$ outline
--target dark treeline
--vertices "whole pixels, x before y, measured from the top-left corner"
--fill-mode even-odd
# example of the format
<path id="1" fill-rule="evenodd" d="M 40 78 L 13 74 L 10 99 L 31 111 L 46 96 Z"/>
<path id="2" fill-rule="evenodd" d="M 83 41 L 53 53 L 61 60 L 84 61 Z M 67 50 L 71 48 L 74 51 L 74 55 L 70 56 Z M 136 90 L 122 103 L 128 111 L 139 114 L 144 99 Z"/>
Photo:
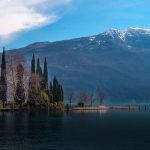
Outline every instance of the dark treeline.
<path id="1" fill-rule="evenodd" d="M 10 108 L 10 106 L 14 108 L 14 107 L 25 108 L 38 108 L 36 107 L 45 108 L 62 108 L 64 105 L 64 93 L 63 88 L 59 81 L 57 79 L 55 75 L 52 80 L 47 79 L 49 78 L 48 73 L 49 72 L 48 67 L 47 60 L 45 57 L 44 62 L 42 66 L 39 58 L 35 58 L 35 57 L 34 53 L 31 60 L 31 67 L 30 69 L 24 68 L 23 62 L 21 63 L 20 59 L 18 57 L 21 57 L 21 53 L 17 58 L 16 57 L 15 55 L 14 58 L 9 58 L 6 62 L 5 49 L 3 49 L 2 57 L 1 61 L 0 88 L 0 102 L 1 100 L 0 106 Z M 96 103 L 102 105 L 105 97 L 106 96 L 106 92 L 99 89 L 96 91 L 96 95 L 95 96 L 95 91 L 88 91 L 82 90 L 80 91 L 76 94 L 74 90 L 72 88 L 68 88 L 66 92 L 65 99 L 66 97 L 67 106 L 71 107 L 75 105 L 82 106 L 88 105 L 93 106 L 96 101 L 96 100 L 100 103 Z M 13 63 L 16 59 L 19 59 L 19 62 Z M 7 56 L 9 55 L 8 53 Z M 11 90 L 12 92 L 9 91 Z M 12 94 L 7 94 L 10 93 Z"/>
<path id="2" fill-rule="evenodd" d="M 0 98 L 2 102 L 3 106 L 4 108 L 4 106 L 7 101 L 7 82 L 6 71 L 6 67 L 5 52 L 5 48 L 3 48 L 2 58 L 1 69 L 0 85 Z"/>
<path id="3" fill-rule="evenodd" d="M 31 106 L 40 105 L 45 105 L 45 104 L 47 100 L 52 104 L 63 104 L 64 98 L 64 94 L 62 85 L 59 82 L 56 77 L 56 75 L 52 81 L 50 81 L 50 86 L 48 83 L 48 74 L 47 61 L 45 57 L 43 71 L 40 64 L 40 60 L 38 57 L 37 61 L 37 65 L 36 62 L 34 54 L 31 63 L 31 75 L 29 79 L 28 99 L 27 103 Z"/>
<path id="4" fill-rule="evenodd" d="M 32 108 L 37 106 L 42 107 L 62 107 L 64 103 L 64 94 L 62 85 L 59 82 L 56 77 L 56 75 L 49 83 L 48 74 L 48 70 L 47 61 L 45 57 L 43 68 L 41 66 L 39 57 L 37 60 L 34 55 L 34 53 L 31 62 L 31 69 L 28 74 L 29 75 L 26 75 L 28 79 L 26 82 L 25 78 L 25 74 L 26 70 L 25 69 L 21 63 L 16 65 L 15 78 L 13 76 L 12 85 L 14 85 L 10 88 L 15 92 L 11 95 L 13 95 L 13 100 L 10 102 L 8 102 L 8 98 L 7 94 L 8 90 L 8 86 L 7 73 L 7 69 L 5 53 L 5 49 L 3 47 L 2 60 L 1 66 L 0 87 L 0 99 L 2 103 L 2 106 L 5 107 L 9 104 L 13 104 L 13 106 L 24 107 L 28 106 Z M 29 86 L 25 87 L 25 85 L 26 84 Z M 13 74 L 14 70 L 12 70 Z"/>

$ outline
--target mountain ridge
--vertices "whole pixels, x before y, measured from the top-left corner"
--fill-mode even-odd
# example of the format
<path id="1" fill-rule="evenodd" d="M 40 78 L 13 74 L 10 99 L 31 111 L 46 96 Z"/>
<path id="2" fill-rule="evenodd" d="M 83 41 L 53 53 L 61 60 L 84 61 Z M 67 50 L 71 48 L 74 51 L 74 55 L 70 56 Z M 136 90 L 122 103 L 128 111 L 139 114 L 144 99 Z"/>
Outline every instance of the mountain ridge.
<path id="1" fill-rule="evenodd" d="M 100 34 L 91 36 L 59 41 L 51 42 L 39 42 L 33 43 L 25 47 L 15 50 L 24 54 L 27 65 L 30 65 L 30 61 L 33 53 L 42 60 L 46 56 L 48 60 L 48 66 L 50 71 L 49 76 L 51 79 L 55 74 L 60 79 L 66 89 L 70 87 L 76 90 L 95 90 L 100 89 L 106 91 L 108 99 L 114 101 L 119 101 L 123 102 L 136 100 L 134 101 L 142 100 L 147 102 L 150 98 L 150 35 L 150 29 L 132 28 L 123 30 L 111 29 Z"/>

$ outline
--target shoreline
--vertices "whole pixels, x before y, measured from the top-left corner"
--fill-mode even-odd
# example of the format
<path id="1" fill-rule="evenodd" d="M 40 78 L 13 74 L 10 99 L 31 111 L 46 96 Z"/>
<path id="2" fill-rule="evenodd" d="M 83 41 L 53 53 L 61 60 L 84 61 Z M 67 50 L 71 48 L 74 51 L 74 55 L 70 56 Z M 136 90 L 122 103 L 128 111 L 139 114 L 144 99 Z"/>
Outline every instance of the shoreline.
<path id="1" fill-rule="evenodd" d="M 87 110 L 146 110 L 147 108 L 147 106 L 146 105 L 142 106 L 144 105 L 133 106 L 129 105 L 130 106 L 90 106 L 80 107 L 74 106 L 66 108 L 66 107 L 59 109 L 51 109 L 37 108 L 35 107 L 34 109 L 22 108 L 24 109 L 16 108 L 0 108 L 0 112 L 6 112 L 21 111 L 27 111 L 32 110 L 39 111 L 37 110 L 52 111 L 75 111 L 82 110 L 80 111 L 84 110 L 82 111 Z"/>
<path id="2" fill-rule="evenodd" d="M 69 108 L 72 110 L 138 110 L 142 107 L 136 106 L 96 106 L 94 107 L 75 107 Z"/>

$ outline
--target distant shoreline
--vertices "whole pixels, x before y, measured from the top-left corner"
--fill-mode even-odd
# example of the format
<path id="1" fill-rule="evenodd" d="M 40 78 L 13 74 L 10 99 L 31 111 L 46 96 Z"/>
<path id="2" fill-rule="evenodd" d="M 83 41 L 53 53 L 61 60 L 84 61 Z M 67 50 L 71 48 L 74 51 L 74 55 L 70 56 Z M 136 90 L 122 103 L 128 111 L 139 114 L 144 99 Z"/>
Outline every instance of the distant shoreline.
<path id="1" fill-rule="evenodd" d="M 144 106 L 142 105 L 143 106 L 137 105 L 139 106 L 134 106 L 128 105 L 130 106 L 95 106 L 91 107 L 93 106 L 89 107 L 91 106 L 81 107 L 72 107 L 67 110 L 70 110 L 74 111 L 79 110 L 84 110 L 82 111 L 87 110 L 146 110 L 147 108 L 147 107 L 145 104 Z"/>
<path id="2" fill-rule="evenodd" d="M 86 110 L 84 111 L 89 110 L 146 110 L 147 108 L 147 106 L 146 105 L 142 106 L 144 105 L 131 106 L 133 105 L 125 106 L 122 105 L 118 106 L 92 106 L 78 107 L 74 106 L 70 107 L 66 108 L 68 107 L 65 107 L 61 109 L 46 109 L 40 108 L 42 109 L 38 108 L 36 110 L 36 108 L 32 110 L 38 111 L 38 110 L 53 111 L 76 111 L 80 110 L 82 111 Z M 0 108 L 0 112 L 6 112 L 21 111 L 26 111 L 31 110 L 33 109 L 22 108 L 24 109 L 16 108 Z"/>

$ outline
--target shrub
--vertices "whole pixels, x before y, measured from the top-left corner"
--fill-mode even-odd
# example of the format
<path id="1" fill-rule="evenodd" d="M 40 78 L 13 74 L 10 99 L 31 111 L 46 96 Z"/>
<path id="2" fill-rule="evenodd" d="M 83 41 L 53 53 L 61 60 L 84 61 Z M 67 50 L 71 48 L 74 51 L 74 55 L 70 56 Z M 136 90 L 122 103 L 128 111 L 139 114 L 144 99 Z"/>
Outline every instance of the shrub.
<path id="1" fill-rule="evenodd" d="M 42 105 L 44 103 L 45 104 L 49 103 L 49 97 L 47 93 L 48 92 L 42 91 L 41 94 Z"/>
<path id="2" fill-rule="evenodd" d="M 84 103 L 82 102 L 78 102 L 78 106 L 80 107 L 84 107 Z"/>

